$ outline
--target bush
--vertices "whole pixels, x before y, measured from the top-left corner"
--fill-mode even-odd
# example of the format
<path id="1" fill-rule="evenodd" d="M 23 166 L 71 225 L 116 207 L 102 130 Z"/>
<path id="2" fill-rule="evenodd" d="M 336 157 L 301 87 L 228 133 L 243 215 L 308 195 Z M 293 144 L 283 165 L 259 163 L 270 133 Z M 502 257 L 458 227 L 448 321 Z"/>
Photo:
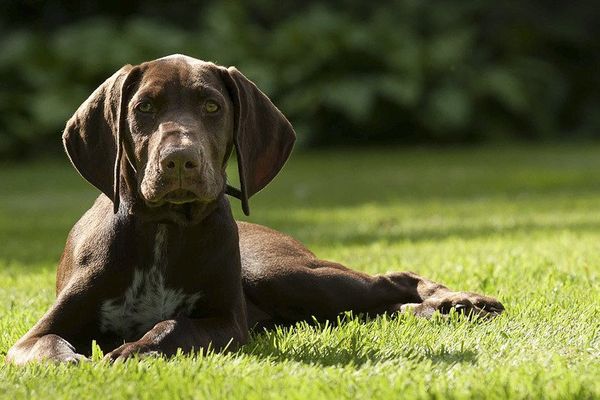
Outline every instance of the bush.
<path id="1" fill-rule="evenodd" d="M 504 4 L 454 1 L 431 3 L 406 0 L 366 7 L 357 0 L 331 3 L 284 1 L 279 7 L 266 2 L 220 2 L 198 7 L 197 28 L 190 29 L 174 23 L 159 22 L 151 16 L 114 19 L 108 17 L 86 18 L 44 33 L 27 30 L 7 31 L 0 43 L 0 75 L 4 88 L 0 95 L 0 155 L 20 155 L 40 149 L 59 149 L 58 135 L 66 119 L 97 85 L 122 65 L 180 52 L 226 65 L 235 65 L 269 94 L 297 128 L 301 144 L 310 145 L 395 142 L 404 143 L 447 143 L 518 138 L 541 139 L 596 135 L 600 119 L 600 83 L 595 76 L 600 67 L 598 56 L 598 34 L 594 35 L 596 8 L 581 2 L 577 8 L 562 6 Z"/>

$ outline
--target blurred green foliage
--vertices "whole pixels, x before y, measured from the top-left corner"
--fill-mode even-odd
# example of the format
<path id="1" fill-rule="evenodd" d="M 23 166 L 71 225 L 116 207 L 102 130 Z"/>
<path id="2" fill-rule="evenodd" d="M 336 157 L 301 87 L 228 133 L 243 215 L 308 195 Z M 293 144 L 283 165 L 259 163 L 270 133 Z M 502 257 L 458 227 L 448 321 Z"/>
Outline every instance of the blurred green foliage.
<path id="1" fill-rule="evenodd" d="M 358 0 L 315 2 L 253 0 L 201 3 L 184 9 L 183 17 L 160 19 L 160 2 L 153 1 L 155 15 L 134 12 L 117 18 L 109 13 L 82 17 L 46 28 L 6 25 L 0 43 L 0 154 L 18 156 L 41 150 L 59 150 L 59 135 L 66 119 L 97 85 L 123 64 L 136 63 L 174 53 L 181 53 L 227 65 L 235 65 L 274 100 L 296 127 L 302 145 L 370 143 L 449 143 L 494 140 L 593 137 L 600 126 L 600 48 L 599 9 L 592 0 L 574 3 L 467 1 L 428 2 L 407 0 L 367 4 Z M 183 2 L 175 2 L 165 7 L 184 7 Z"/>

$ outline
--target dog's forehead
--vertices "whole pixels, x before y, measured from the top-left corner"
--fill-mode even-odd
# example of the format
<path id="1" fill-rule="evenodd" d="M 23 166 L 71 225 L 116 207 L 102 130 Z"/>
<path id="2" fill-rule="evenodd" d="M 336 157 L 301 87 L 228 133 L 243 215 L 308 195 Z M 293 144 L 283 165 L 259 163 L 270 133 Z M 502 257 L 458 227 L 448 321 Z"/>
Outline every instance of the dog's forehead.
<path id="1" fill-rule="evenodd" d="M 173 54 L 171 55 L 162 57 L 155 60 L 153 61 L 179 61 L 187 63 L 191 65 L 193 64 L 202 63 L 206 63 L 206 61 L 205 61 L 181 54 Z"/>
<path id="2" fill-rule="evenodd" d="M 190 57 L 183 55 L 173 55 L 161 58 L 143 64 L 144 70 L 143 81 L 154 86 L 159 86 L 164 87 L 176 85 L 176 86 L 189 88 L 205 86 L 211 86 L 220 89 L 222 85 L 218 72 L 219 67 L 212 63 Z"/>

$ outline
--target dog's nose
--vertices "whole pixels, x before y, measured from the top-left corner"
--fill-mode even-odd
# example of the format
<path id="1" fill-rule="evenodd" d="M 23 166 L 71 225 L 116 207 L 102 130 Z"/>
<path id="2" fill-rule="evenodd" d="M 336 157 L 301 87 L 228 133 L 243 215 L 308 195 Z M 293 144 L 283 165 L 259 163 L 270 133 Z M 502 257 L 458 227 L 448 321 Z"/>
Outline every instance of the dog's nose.
<path id="1" fill-rule="evenodd" d="M 160 162 L 161 171 L 170 175 L 188 175 L 194 172 L 199 165 L 199 158 L 197 152 L 196 152 L 189 148 L 180 148 L 171 150 L 162 155 Z"/>

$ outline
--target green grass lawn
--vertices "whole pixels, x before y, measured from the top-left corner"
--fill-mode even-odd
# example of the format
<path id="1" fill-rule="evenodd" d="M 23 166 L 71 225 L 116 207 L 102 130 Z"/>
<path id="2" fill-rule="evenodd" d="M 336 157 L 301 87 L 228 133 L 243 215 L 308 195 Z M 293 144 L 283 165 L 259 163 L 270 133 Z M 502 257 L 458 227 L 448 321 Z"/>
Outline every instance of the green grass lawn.
<path id="1" fill-rule="evenodd" d="M 112 366 L 97 361 L 78 366 L 33 365 L 23 368 L 0 365 L 0 395 L 9 398 L 208 398 L 300 399 L 341 398 L 599 398 L 600 388 L 600 146 L 511 147 L 433 150 L 347 150 L 295 154 L 275 182 L 251 201 L 252 220 L 282 230 L 302 240 L 321 257 L 335 260 L 370 273 L 409 269 L 458 289 L 481 292 L 500 298 L 508 312 L 491 322 L 471 322 L 461 317 L 427 320 L 404 316 L 361 322 L 348 316 L 341 324 L 314 326 L 301 324 L 293 328 L 258 334 L 236 354 L 213 354 L 129 362 Z M 4 165 L 0 175 L 0 357 L 48 308 L 54 297 L 54 271 L 69 229 L 90 204 L 97 193 L 72 170 L 65 158 L 31 165 Z M 240 204 L 233 200 L 238 217 Z"/>

